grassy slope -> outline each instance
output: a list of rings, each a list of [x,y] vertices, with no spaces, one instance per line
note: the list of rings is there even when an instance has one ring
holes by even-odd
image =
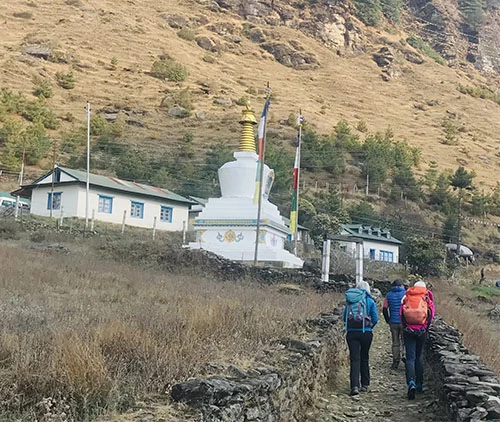
[[[84,102],[91,101],[94,110],[113,105],[134,107],[149,112],[143,119],[148,128],[142,130],[131,128],[128,134],[129,141],[147,148],[170,149],[187,130],[195,133],[195,142],[203,149],[204,145],[220,140],[236,144],[237,138],[232,131],[237,127],[239,107],[223,107],[212,104],[215,96],[225,96],[235,100],[243,95],[248,87],[263,88],[268,80],[277,98],[272,103],[271,125],[277,127],[279,121],[300,107],[308,120],[323,133],[328,133],[339,119],[344,118],[353,123],[364,119],[370,131],[381,130],[391,126],[396,134],[422,149],[424,161],[436,160],[442,168],[455,168],[462,163],[477,172],[479,184],[493,185],[492,174],[500,162],[496,155],[499,145],[496,134],[500,128],[498,120],[500,108],[491,102],[462,95],[456,89],[458,83],[472,84],[466,73],[435,64],[429,58],[424,65],[415,65],[397,58],[404,74],[398,79],[385,83],[380,77],[380,70],[372,59],[372,54],[385,42],[397,42],[404,34],[390,35],[378,29],[368,33],[373,43],[367,46],[366,53],[353,57],[341,57],[300,33],[284,27],[272,28],[273,37],[281,40],[296,39],[319,59],[321,66],[318,70],[298,71],[282,66],[255,44],[243,37],[240,45],[234,51],[221,54],[214,63],[209,64],[202,60],[208,54],[194,43],[180,39],[160,15],[165,12],[187,16],[206,15],[211,22],[228,21],[241,28],[242,21],[229,14],[215,14],[204,9],[196,2],[165,1],[123,2],[89,0],[80,8],[68,5],[62,0],[38,0],[35,7],[13,0],[4,0],[0,14],[3,37],[0,42],[0,86],[29,93],[33,89],[32,78],[42,70],[53,80],[56,72],[69,70],[70,65],[50,63],[40,60],[33,66],[17,61],[23,41],[30,38],[47,41],[84,66],[75,71],[77,83],[73,90],[56,89],[50,103],[61,114],[69,111],[81,122],[85,120]],[[175,85],[155,79],[146,74],[154,61],[161,53],[167,53],[189,68],[190,75],[184,84],[195,92],[194,109],[208,112],[205,120],[193,118],[181,121],[169,117],[158,107],[166,88],[177,89]],[[443,134],[440,124],[448,111],[455,112],[466,129],[459,146],[453,147],[440,144]],[[439,104],[422,111],[413,106],[431,100],[438,100]],[[207,82],[211,91],[209,95],[199,93],[199,82]],[[13,12],[31,11],[32,19],[15,18]],[[258,113],[264,100],[260,96],[250,98]],[[118,59],[117,70],[109,70],[112,56]],[[204,27],[199,27],[197,34],[209,33]]]

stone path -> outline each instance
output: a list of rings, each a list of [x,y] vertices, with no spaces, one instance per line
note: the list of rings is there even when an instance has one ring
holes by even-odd
[[[385,421],[398,422],[438,422],[450,420],[436,390],[429,370],[425,373],[424,394],[418,394],[415,401],[408,401],[406,396],[407,392],[405,378],[404,364],[402,362],[398,370],[391,370],[390,367],[392,362],[390,333],[387,324],[382,320],[374,331],[374,340],[372,344],[370,356],[371,380],[370,392],[353,397],[349,397],[349,365],[347,356],[345,365],[341,368],[335,388],[318,402],[314,411],[309,414],[308,422],[346,421],[355,422]]]

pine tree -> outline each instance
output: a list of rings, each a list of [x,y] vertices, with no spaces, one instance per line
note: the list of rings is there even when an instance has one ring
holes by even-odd
[[[372,26],[377,26],[380,20],[382,9],[381,5],[380,0],[355,0],[355,4],[358,17],[367,25]]]
[[[394,22],[397,23],[400,21],[402,5],[403,5],[403,0],[381,0],[381,5],[383,14],[388,18]]]

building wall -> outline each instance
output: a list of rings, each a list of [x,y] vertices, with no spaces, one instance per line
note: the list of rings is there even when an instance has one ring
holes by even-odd
[[[399,261],[399,245],[390,243],[377,242],[370,240],[364,240],[363,244],[364,258],[379,261],[384,261],[398,263]],[[350,243],[344,243],[346,251],[351,253],[355,256],[355,243]],[[392,262],[389,258],[392,252]]]
[[[187,230],[189,205],[175,202],[136,195],[103,189],[91,186],[89,193],[89,220],[94,214],[95,220],[113,223],[121,224],[125,213],[125,224],[136,227],[153,228],[155,216],[157,230],[174,231],[182,231],[185,223]],[[86,198],[85,185],[69,185],[67,186],[55,186],[54,193],[62,192],[61,201],[62,213],[64,217],[72,217],[85,218]],[[51,191],[51,186],[41,186],[33,190],[31,212],[36,215],[49,216],[51,211],[47,209],[48,195]],[[112,198],[112,213],[99,212],[99,195],[107,196]],[[131,201],[139,202],[144,204],[142,218],[131,217]],[[160,211],[162,205],[172,208],[172,222],[167,222],[160,221]],[[53,216],[61,216],[61,210],[53,210]]]

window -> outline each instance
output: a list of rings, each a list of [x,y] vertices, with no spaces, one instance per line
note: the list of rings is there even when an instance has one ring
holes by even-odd
[[[380,260],[386,262],[394,262],[394,257],[393,252],[380,250]]]
[[[171,223],[172,221],[173,208],[165,206],[161,206],[160,213],[160,221],[165,222]]]
[[[48,193],[47,209],[58,210],[61,208],[61,199],[62,193],[60,192],[56,192],[52,193]]]
[[[371,260],[375,260],[375,249],[370,249],[369,252],[369,257]]]
[[[98,212],[112,214],[113,197],[101,195],[99,195],[98,210]]]
[[[131,201],[131,205],[130,216],[134,218],[138,218],[142,219],[143,218],[144,208],[144,203],[133,201]]]

